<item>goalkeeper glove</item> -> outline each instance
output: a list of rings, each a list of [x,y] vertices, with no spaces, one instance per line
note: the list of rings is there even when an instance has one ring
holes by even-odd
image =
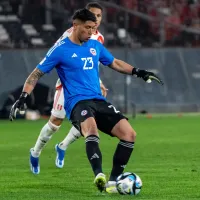
[[[154,80],[158,82],[158,83],[163,85],[164,84],[162,80],[152,72],[147,71],[145,70],[141,70],[137,68],[133,68],[132,73],[132,75],[136,75],[138,78],[142,78],[145,82],[151,83],[152,80]]]
[[[19,98],[13,105],[11,108],[9,117],[10,121],[13,121],[19,111],[19,114],[23,115],[24,113],[25,115],[25,101],[28,95],[28,93],[24,92],[23,91]]]

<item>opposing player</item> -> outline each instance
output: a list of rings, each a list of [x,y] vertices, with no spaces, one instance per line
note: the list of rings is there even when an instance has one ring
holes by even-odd
[[[67,117],[73,124],[83,135],[85,137],[86,153],[93,170],[95,177],[94,182],[99,190],[102,191],[105,187],[107,181],[102,169],[102,157],[99,145],[98,129],[112,136],[116,137],[120,140],[113,157],[113,166],[109,180],[110,183],[115,183],[116,177],[122,173],[133,151],[136,133],[126,119],[112,104],[108,103],[102,95],[100,89],[98,63],[100,61],[104,65],[124,74],[134,75],[146,81],[153,79],[162,84],[162,82],[154,73],[136,68],[121,60],[114,58],[112,55],[102,44],[95,40],[89,40],[96,26],[96,18],[93,13],[86,9],[83,9],[76,11],[73,17],[73,30],[72,34],[52,47],[48,52],[46,56],[28,77],[24,85],[23,91],[19,98],[14,104],[11,109],[10,116],[10,120],[13,120],[17,111],[23,111],[25,102],[27,97],[32,91],[40,78],[54,68],[56,68],[59,77],[63,85],[65,104],[65,109]],[[106,192],[112,189],[111,184],[107,184]],[[78,56],[73,57],[74,53]]]
[[[39,136],[34,147],[31,149],[30,154],[30,159],[31,171],[35,174],[39,174],[40,172],[39,157],[44,147],[51,138],[54,133],[58,131],[65,117],[66,113],[64,107],[64,96],[63,87],[59,78],[56,85],[56,90],[54,98],[54,102],[51,116],[47,124],[45,124],[41,131]],[[79,131],[73,126],[70,130],[65,139],[58,145],[56,145],[56,151],[58,152],[58,156],[56,158],[56,162],[55,162],[57,167],[62,168],[64,164],[64,158],[65,152],[69,144],[73,143],[77,138],[81,137],[81,135]],[[102,43],[104,42],[104,38],[103,36],[97,29],[101,23],[103,8],[97,3],[90,3],[86,5],[87,9],[94,13],[97,19],[97,25],[91,37],[91,39],[93,39],[97,40]],[[60,42],[71,35],[73,31],[73,27],[72,27],[66,31],[58,40],[56,43]],[[101,81],[100,83],[101,89],[103,96],[107,97],[106,96],[107,94],[107,90]],[[75,52],[72,56],[75,60],[77,56]]]

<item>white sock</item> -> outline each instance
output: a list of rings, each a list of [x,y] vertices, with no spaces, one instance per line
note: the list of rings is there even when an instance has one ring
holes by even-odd
[[[52,123],[49,120],[42,129],[39,136],[38,137],[38,138],[32,152],[32,156],[37,157],[39,157],[42,150],[46,144],[51,138],[54,133],[61,127],[59,126],[57,126]]]
[[[59,142],[59,146],[62,150],[66,150],[70,144],[77,140],[77,139],[81,137],[81,133],[73,126],[70,130],[66,137],[65,138],[60,144]]]

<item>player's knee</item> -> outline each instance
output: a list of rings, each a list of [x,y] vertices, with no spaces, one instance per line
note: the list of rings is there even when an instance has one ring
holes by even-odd
[[[89,118],[85,120],[85,121],[81,123],[81,131],[85,138],[86,137],[92,135],[100,136],[98,135],[98,131],[95,119],[93,117],[89,117]]]
[[[130,142],[134,142],[136,138],[136,133],[131,126],[127,121],[128,120],[122,119],[124,120],[119,121],[112,130],[112,134],[117,137],[121,140],[129,141]]]
[[[53,132],[53,133],[57,132],[59,129],[61,127],[54,124],[49,120],[48,123],[48,125],[51,131],[50,132],[54,131]]]
[[[135,142],[136,136],[136,132],[132,129],[124,131],[123,131],[118,134],[118,138],[121,140],[124,140],[128,142]]]
[[[135,130],[132,129],[132,130],[128,132],[127,137],[128,140],[126,141],[135,142],[136,138],[136,134]]]
[[[122,132],[120,135],[119,139],[120,139],[130,142],[135,142],[136,137],[136,133],[133,129],[131,130],[127,130],[126,132]]]
[[[53,125],[57,126],[61,126],[61,125],[63,121],[63,119],[55,117],[56,116],[51,115],[50,120],[49,120]]]

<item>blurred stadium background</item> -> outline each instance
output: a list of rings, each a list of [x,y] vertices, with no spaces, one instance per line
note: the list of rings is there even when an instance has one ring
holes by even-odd
[[[151,70],[159,75],[163,80],[166,85],[162,86],[155,84],[146,84],[141,80],[122,75],[115,72],[104,67],[100,67],[101,78],[109,90],[108,99],[119,109],[125,113],[134,114],[137,112],[165,113],[174,112],[198,112],[200,109],[200,94],[199,90],[200,80],[200,48],[200,1],[196,0],[112,0],[108,1],[99,1],[105,9],[102,24],[100,30],[103,34],[105,38],[105,44],[117,58],[123,59],[137,67]],[[21,88],[27,76],[41,60],[47,51],[62,34],[65,30],[71,26],[71,16],[75,10],[84,6],[89,2],[84,0],[80,1],[70,0],[0,0],[0,104],[0,118],[6,118],[11,105],[21,92]],[[39,110],[42,115],[49,115],[53,99],[54,87],[57,77],[56,73],[54,72],[49,75],[41,79],[40,83],[35,91],[32,95],[28,104],[29,108],[33,110]]]

